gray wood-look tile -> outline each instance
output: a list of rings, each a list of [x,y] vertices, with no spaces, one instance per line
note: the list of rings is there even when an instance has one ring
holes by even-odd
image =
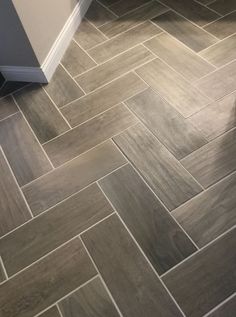
[[[157,195],[170,210],[177,207],[197,194],[201,191],[201,187],[170,153],[149,131],[140,124],[137,124],[113,139],[133,164],[134,164],[144,177]]]
[[[38,179],[30,184],[24,187],[23,191],[30,206],[33,213],[38,214],[44,210],[53,206],[57,203],[78,191],[124,164],[126,161],[119,151],[111,141],[107,141],[101,145],[74,159],[67,164]]]
[[[84,49],[87,50],[93,47],[94,46],[99,44],[105,41],[106,39],[106,37],[93,26],[90,22],[85,19],[84,19],[80,25],[74,36],[74,38],[79,45]]]
[[[197,127],[197,128],[204,136],[209,141],[222,134],[235,127],[236,127],[236,94],[235,92],[231,94],[224,97],[220,100],[211,104],[192,116],[188,119],[191,123]]]
[[[217,138],[203,147],[194,152],[185,158],[180,161],[184,166],[205,188],[213,184],[218,181],[222,178],[228,175],[236,169],[236,129],[235,129]]]
[[[112,212],[112,209],[103,195],[96,185],[91,185],[90,187],[74,195],[21,227],[4,237],[0,241],[0,253],[5,264],[9,275],[12,275],[29,265],[48,253],[74,237],[95,223],[101,220]]]
[[[134,27],[139,24],[143,21],[153,18],[167,11],[168,10],[165,6],[155,1],[153,1],[132,12],[128,13],[121,17],[99,28],[100,30],[110,38],[117,35],[122,32],[127,31],[129,28]]]
[[[204,29],[220,39],[222,39],[236,32],[236,22],[235,24],[236,16],[236,12],[233,12],[229,14],[210,24],[208,26],[204,27]]]
[[[209,5],[209,7],[213,9],[219,13],[224,15],[233,11],[236,10],[236,2],[233,0],[216,0],[216,1]]]
[[[236,256],[235,242],[236,236],[236,228],[230,232],[177,267],[168,273],[162,279],[184,312],[189,317],[200,317],[202,316],[235,292],[236,282],[236,274],[235,270]]]
[[[92,49],[87,52],[94,58],[96,62],[100,63],[105,61],[126,50],[131,48],[136,45],[152,37],[161,32],[159,28],[148,21],[147,21],[116,37],[111,39],[105,43],[98,46]]]
[[[153,59],[154,55],[144,47],[140,45],[133,48],[116,57],[112,58],[112,59],[81,75],[75,78],[76,80],[83,89],[88,93],[113,80],[122,75]]]
[[[70,292],[84,283],[89,279],[96,275],[96,271],[93,266],[86,252],[78,238],[77,239],[60,248],[43,259],[14,277],[1,286],[0,301],[0,317],[31,317],[45,309]]]
[[[61,62],[62,64],[67,70],[71,75],[73,77],[74,77],[96,66],[96,64],[86,52],[80,48],[76,42],[72,40],[69,47],[66,52]],[[89,37],[89,34],[86,35]]]
[[[65,299],[60,303],[60,308],[64,317],[73,317],[77,316],[90,317],[118,317],[120,316],[114,306],[110,298],[99,277],[97,277],[88,284],[84,286],[74,293]]]
[[[3,84],[3,85],[0,89],[0,98],[8,95],[15,92],[16,91],[20,89],[29,84],[30,83],[24,82],[18,82],[8,81]]]
[[[179,114],[176,110],[150,88],[126,101],[127,106],[132,110],[157,137],[172,153],[179,160],[197,149],[207,143],[206,140],[200,132],[191,124]]]
[[[236,225],[236,175],[234,172],[233,174],[224,179],[204,192],[173,211],[172,214],[180,224],[196,243],[197,245],[201,247],[210,242],[216,238],[227,230]]]
[[[120,0],[119,2],[114,4],[110,6],[109,5],[109,9],[115,13],[116,15],[121,16],[125,14],[130,11],[134,10],[150,1],[151,0],[132,0],[126,1],[128,0]]]
[[[169,11],[153,19],[153,22],[172,35],[196,52],[198,52],[217,42],[217,40],[211,35],[199,27],[193,24],[189,21],[183,17],[172,11]]]
[[[59,65],[52,78],[49,84],[44,86],[45,89],[48,93],[57,106],[60,107],[64,106],[64,105],[73,101],[84,95],[82,91],[69,75],[67,73],[63,68],[63,67]]]
[[[72,126],[78,125],[100,113],[107,110],[111,107],[142,91],[148,87],[135,73],[129,73],[121,77],[94,92],[90,93],[91,94],[85,96],[63,108],[61,110],[63,114]]]
[[[2,120],[11,115],[19,111],[12,97],[10,96],[9,96],[1,99],[0,100],[0,120]]]
[[[198,2],[203,4],[206,5],[207,5],[215,1],[216,0],[198,0]]]
[[[168,34],[163,33],[145,43],[146,48],[147,47],[154,53],[187,79],[189,81],[193,81],[198,79],[209,73],[215,69],[215,68],[200,57],[177,40]]]
[[[40,317],[61,317],[59,312],[56,306],[53,306],[53,307],[49,309],[43,313],[38,316]]]
[[[43,143],[53,138],[70,129],[68,125],[62,116],[52,102],[40,85],[36,84],[32,84],[22,89],[18,92],[13,95],[17,103],[21,110],[24,114],[31,127],[35,133],[39,141]]]
[[[1,262],[0,264],[0,284],[6,280],[5,272],[4,271]]]
[[[158,58],[154,60],[141,67],[136,70],[137,74],[143,78],[147,83],[163,97],[173,106],[185,117],[187,117],[198,111],[208,104],[211,101],[205,96],[197,89],[193,86],[180,75],[167,65]]]
[[[0,148],[0,169],[1,173],[0,182],[0,211],[1,209],[0,216],[0,237],[31,218],[30,213],[28,209],[21,193],[9,167]]]
[[[116,17],[117,16],[113,14],[103,6],[98,3],[98,2],[94,0],[91,4],[86,14],[86,18],[91,22],[97,27],[98,27],[111,21],[115,19]]]
[[[214,311],[207,316],[209,317],[231,317],[235,314],[236,308],[236,292],[235,295],[227,301],[221,306]]]
[[[124,105],[120,104],[96,117],[88,121],[59,137],[49,142],[44,145],[44,149],[55,166],[58,166],[68,161],[117,134],[121,132],[137,122],[136,118]]]
[[[126,165],[117,171],[107,176],[99,182],[103,190],[141,247],[158,273],[162,274],[191,254],[197,250],[189,239],[172,218],[167,210],[163,206],[130,165]]]
[[[99,2],[108,7],[118,2],[119,1],[121,0],[100,0]]]
[[[31,131],[26,122],[20,113],[15,114],[7,119],[0,122],[0,143],[6,156],[15,175],[20,186],[24,185],[29,182],[38,177],[51,170],[52,168],[49,162],[40,146]]]
[[[196,82],[196,86],[208,96],[214,100],[215,100],[219,99],[228,94],[236,90],[236,61],[234,61],[229,64],[206,76]]]
[[[92,257],[121,312],[125,316],[130,317],[137,316],[135,317],[147,316],[151,317],[158,316],[172,317],[173,316],[178,317],[182,315],[161,283],[159,279],[155,274],[148,263],[145,259],[133,240],[117,217],[114,215],[103,221],[81,236],[88,250]]]

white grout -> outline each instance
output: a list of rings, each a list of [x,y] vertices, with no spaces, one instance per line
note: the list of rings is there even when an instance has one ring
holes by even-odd
[[[93,27],[102,35],[107,39],[108,39],[110,38],[106,36],[99,28],[94,25],[85,17],[84,16],[84,20],[88,21],[86,22],[88,23]]]
[[[64,317],[59,306],[59,303],[56,303],[56,306],[60,317]]]
[[[235,292],[230,296],[228,297],[223,301],[212,309],[206,314],[202,317],[207,317],[211,315],[212,313],[216,311],[221,307],[223,306],[232,299],[236,296],[236,292]],[[216,316],[218,315],[219,317],[218,313]]]
[[[86,94],[86,93],[74,78],[73,76],[72,78],[72,76],[62,63],[60,63],[60,65],[65,71],[73,81],[84,94],[85,96]],[[76,98],[77,99],[81,98],[84,96],[80,96],[82,97]],[[64,104],[61,108],[60,106],[60,110],[63,106],[64,108]],[[71,101],[70,102],[70,103],[74,101],[75,100]]]
[[[1,122],[8,119],[18,113],[20,112],[18,111],[15,112],[1,119],[0,118],[0,122]]]
[[[94,62],[97,67],[98,64],[88,52],[89,51],[86,51],[73,37],[72,41],[84,52],[87,56],[88,57]],[[75,75],[74,77],[76,77]]]
[[[198,55],[202,58],[204,57],[201,54],[206,51],[210,49],[215,46],[219,45],[220,44],[224,41],[230,38],[231,37],[235,36],[236,32],[233,33],[227,36],[222,39],[219,39],[219,41],[205,48],[198,52]],[[224,65],[219,67],[215,66],[212,64],[216,69],[222,68],[222,67],[227,64],[224,64]],[[229,63],[231,62],[226,63],[228,64]]]
[[[2,267],[2,270],[5,276],[5,279],[1,282],[0,283],[1,284],[7,281],[8,279],[8,275],[2,258],[0,255],[0,270]]]
[[[16,93],[20,91],[28,86],[32,84],[33,83],[28,83],[24,85],[24,86],[17,89],[13,91],[8,93],[8,94],[5,95],[0,97],[0,100],[6,97],[12,96],[11,95]],[[7,82],[8,81],[4,82],[7,83]]]
[[[220,17],[224,16],[223,15],[213,9],[207,6],[210,4],[206,4],[199,2],[201,1],[195,0],[194,1],[204,7],[210,11],[214,12],[215,13]],[[205,24],[204,25],[205,27]]]

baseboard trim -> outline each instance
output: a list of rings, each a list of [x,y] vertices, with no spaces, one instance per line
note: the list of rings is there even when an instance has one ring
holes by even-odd
[[[37,67],[6,66],[0,66],[0,71],[7,81],[16,81],[31,82],[48,83],[52,77],[55,71],[72,39],[84,16],[92,1],[93,0],[82,0],[79,1],[54,43],[52,47],[44,61],[41,66]]]

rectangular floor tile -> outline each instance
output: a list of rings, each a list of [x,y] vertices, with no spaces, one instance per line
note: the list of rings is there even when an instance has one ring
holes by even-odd
[[[191,123],[197,127],[197,128],[205,137],[209,141],[224,133],[233,128],[236,127],[236,92],[231,94],[224,97],[220,100],[209,105],[197,113],[192,116],[188,119]]]
[[[11,233],[0,240],[0,253],[5,264],[9,276],[14,274],[37,260],[62,244],[66,242],[97,222],[101,220],[112,212],[112,208],[96,185],[91,185],[91,186],[64,201]]]
[[[59,312],[56,306],[53,306],[53,307],[49,309],[43,313],[38,316],[40,317],[61,317]]]
[[[83,97],[76,101],[61,109],[62,112],[71,125],[71,126],[75,126],[82,123],[87,120],[117,104],[138,93],[148,87],[135,73],[129,73],[121,77],[92,93]]]
[[[114,139],[117,144],[133,164],[134,164],[144,177],[157,195],[170,210],[175,208],[194,196],[201,191],[201,187],[196,182],[186,171],[181,165],[159,141],[145,128],[140,123],[114,138]]]
[[[236,10],[236,2],[233,0],[217,0],[208,6],[219,13],[224,15],[233,11]]]
[[[62,200],[82,189],[91,183],[102,177],[113,170],[124,164],[126,161],[119,151],[111,141],[107,141],[107,142],[95,148],[73,160],[67,164],[42,177],[28,185],[24,187],[23,191],[30,206],[33,213],[37,214],[51,207]]]
[[[54,303],[61,298],[81,285],[94,276],[96,272],[88,256],[79,239],[73,241],[57,250],[48,256],[6,282],[1,286],[0,303],[0,313],[1,317],[32,317]]]
[[[100,0],[99,2],[108,7],[118,2],[119,1],[121,0]]]
[[[153,59],[154,55],[150,53],[147,49],[142,46],[137,46],[128,51],[100,65],[84,74],[80,76],[76,77],[76,80],[83,89],[88,93],[124,74],[131,70],[132,70],[145,63]]]
[[[184,166],[205,188],[213,184],[218,181],[232,172],[236,170],[236,129],[225,134],[217,138],[205,146],[199,149],[182,160],[181,161]]]
[[[196,52],[198,52],[217,42],[217,40],[211,35],[189,21],[183,17],[172,11],[170,11],[153,19],[153,22],[172,35]]]
[[[136,45],[152,37],[161,32],[159,28],[148,21],[147,21],[116,37],[111,39],[105,43],[98,46],[92,49],[87,52],[94,58],[96,62],[100,63],[105,61],[126,50],[131,48]]]
[[[113,14],[103,6],[98,3],[97,1],[93,1],[90,6],[86,14],[86,18],[91,22],[97,27],[98,27],[111,21],[115,19],[116,17],[117,16]]]
[[[72,40],[61,62],[62,64],[67,70],[71,75],[73,77],[82,73],[97,65],[96,64],[86,52],[80,48],[76,42]],[[87,36],[89,37],[89,33]]]
[[[100,28],[101,31],[107,36],[111,38],[112,37],[117,35],[122,32],[127,31],[129,28],[134,27],[139,24],[143,21],[153,18],[167,11],[168,9],[164,6],[162,4],[155,2],[157,1],[153,1],[132,12],[128,13],[112,22],[108,23]]]
[[[30,213],[28,209],[21,193],[9,167],[0,148],[0,169],[1,173],[0,182],[0,211],[1,209],[0,216],[0,237],[31,218]]]
[[[189,317],[201,317],[206,313],[235,292],[236,282],[235,270],[236,256],[235,244],[236,234],[236,228],[229,233],[215,242],[211,245],[189,259],[165,275],[163,279],[164,282],[184,312]]]
[[[9,96],[1,99],[0,100],[0,120],[2,120],[11,115],[19,111],[12,97],[10,96]]]
[[[197,87],[206,94],[206,95],[215,100],[219,99],[228,94],[229,94],[235,90],[236,90],[236,61],[233,62],[208,75],[201,79],[196,82],[196,87]]]
[[[64,119],[50,99],[40,85],[36,84],[32,84],[22,89],[18,92],[13,95],[18,105],[24,114],[31,127],[34,131],[41,144],[53,138],[70,129],[68,125]]]
[[[128,0],[120,0],[119,2],[114,4],[110,6],[109,5],[109,9],[115,13],[116,15],[121,16],[125,14],[130,11],[134,10],[150,1],[151,0],[132,0],[126,1]]]
[[[168,212],[159,201],[130,165],[126,165],[117,171],[102,179],[99,183],[107,196],[143,250],[158,273],[161,274],[168,270],[188,256],[196,250],[195,246],[192,243],[171,217]],[[178,237],[177,241],[174,237]]]
[[[44,149],[55,166],[58,166],[99,144],[117,134],[126,129],[137,122],[136,118],[124,105],[120,104],[96,117],[73,129],[52,141],[44,145]]]
[[[61,107],[75,100],[84,95],[82,91],[78,86],[63,68],[61,65],[59,65],[52,78],[49,84],[45,85],[44,87],[52,99],[58,107]]]
[[[209,189],[173,211],[172,214],[180,224],[196,243],[197,245],[201,247],[210,242],[218,236],[235,225],[236,225],[236,197],[234,193],[236,193],[236,174],[234,173]]]
[[[126,101],[127,106],[131,109],[170,151],[178,159],[180,159],[207,143],[206,141],[201,133],[191,124],[179,114],[176,110],[150,88]]]
[[[185,46],[168,34],[163,33],[145,43],[146,48],[147,47],[154,53],[188,80],[193,81],[200,78],[214,70],[215,68]]]
[[[172,69],[158,58],[153,61],[141,67],[136,70],[137,74],[141,77],[155,90],[163,97],[173,106],[185,117],[187,117],[198,111],[209,103],[210,103],[210,99],[205,96],[197,89],[188,82],[179,74]]]
[[[178,309],[156,275],[155,274],[118,218],[114,215],[99,224],[81,236],[84,242],[112,295],[123,315],[129,317],[153,316],[177,317],[182,316]]]
[[[219,307],[214,311],[207,316],[209,317],[229,317],[233,316],[236,310],[236,292],[235,295],[232,297],[221,306]]]
[[[3,268],[2,264],[0,262],[0,284],[4,282],[6,280],[6,276],[4,271]]]
[[[7,158],[20,186],[25,185],[25,184],[42,175],[52,169],[52,168],[49,162],[40,146],[37,142],[26,122],[20,113],[16,113],[16,114],[3,121],[0,122],[0,143]]]
[[[222,39],[226,37],[231,35],[236,32],[236,22],[235,24],[236,16],[236,12],[233,12],[221,18],[205,27],[204,28],[204,29],[220,39]]]
[[[3,85],[0,89],[0,98],[8,95],[15,92],[16,91],[24,87],[30,83],[24,82],[18,82],[8,81],[3,84]]]
[[[97,316],[106,317],[118,317],[120,316],[114,306],[109,296],[100,279],[97,277],[88,284],[87,284],[71,295],[62,301],[59,306],[64,317],[82,316],[85,317],[99,317]]]

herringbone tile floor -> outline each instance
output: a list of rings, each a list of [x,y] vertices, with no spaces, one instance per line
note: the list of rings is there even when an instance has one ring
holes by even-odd
[[[0,317],[179,317],[232,317],[236,314],[236,176],[236,0],[152,0],[100,0],[93,2],[83,22],[49,85],[17,83],[4,83],[0,91],[0,236]]]

